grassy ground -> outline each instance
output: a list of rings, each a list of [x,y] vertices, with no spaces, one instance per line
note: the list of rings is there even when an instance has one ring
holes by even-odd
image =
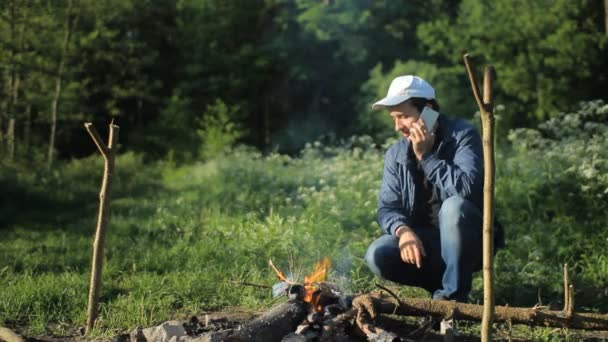
[[[119,157],[117,179],[113,187],[111,224],[107,237],[100,314],[94,336],[109,336],[131,330],[136,326],[150,326],[171,318],[231,307],[263,309],[275,303],[269,290],[234,285],[233,280],[272,285],[276,280],[266,263],[271,259],[281,268],[286,269],[289,253],[308,271],[315,261],[326,256],[332,259],[331,277],[339,280],[344,291],[353,292],[374,290],[374,279],[361,260],[367,246],[380,233],[375,221],[376,195],[380,185],[383,151],[365,139],[354,139],[343,147],[310,146],[297,158],[281,155],[262,156],[255,151],[240,150],[211,162],[177,166],[170,163],[144,163],[138,155],[126,154]],[[101,158],[94,156],[88,159],[58,165],[52,172],[25,171],[23,166],[3,164],[0,173],[0,184],[4,193],[0,200],[1,227],[0,256],[0,325],[22,327],[28,335],[50,334],[69,335],[85,322],[92,238],[96,221],[97,195],[102,169]],[[500,155],[504,170],[500,176],[496,195],[515,209],[502,212],[508,233],[509,250],[499,253],[497,263],[497,304],[533,306],[539,300],[557,305],[561,299],[561,262],[568,258],[555,259],[539,239],[549,227],[538,214],[541,207],[530,200],[543,184],[530,187],[512,176],[518,172],[529,172],[517,166],[518,157]],[[597,274],[598,282],[585,281],[590,291],[577,302],[586,309],[606,312],[605,297],[596,294],[602,287],[601,269],[583,271],[575,265],[573,279],[581,279],[584,274]],[[562,330],[528,329],[528,335],[543,340],[568,338]],[[427,296],[423,291],[402,287],[400,294],[406,296]],[[481,279],[476,277],[472,301],[481,299]],[[568,215],[560,215],[563,225],[550,227],[561,229],[569,224]],[[586,258],[601,259],[603,254],[587,252]]]

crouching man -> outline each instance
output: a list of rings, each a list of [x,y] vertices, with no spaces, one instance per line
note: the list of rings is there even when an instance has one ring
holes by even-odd
[[[479,134],[472,125],[465,121],[440,114],[434,127],[427,127],[420,116],[425,106],[439,112],[434,89],[424,80],[416,76],[407,75],[395,78],[390,85],[387,96],[372,105],[373,110],[387,109],[394,122],[395,128],[403,137],[387,150],[385,157],[383,179],[378,201],[377,220],[384,234],[369,246],[365,258],[367,265],[378,276],[402,284],[424,288],[429,291],[434,299],[466,302],[471,286],[473,273],[482,267],[482,228],[483,162],[482,146]],[[495,247],[504,246],[503,231],[496,231],[495,236]]]

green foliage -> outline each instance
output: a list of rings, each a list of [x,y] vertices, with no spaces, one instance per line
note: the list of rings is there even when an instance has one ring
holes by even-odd
[[[121,143],[127,149],[146,154],[147,161],[170,155],[176,162],[188,162],[200,153],[197,130],[206,109],[220,99],[240,110],[228,119],[241,123],[242,135],[238,141],[268,151],[296,154],[306,143],[323,137],[338,140],[354,135],[369,135],[382,142],[390,129],[369,110],[370,103],[386,92],[391,76],[414,72],[432,81],[446,114],[469,118],[475,108],[461,61],[463,51],[471,52],[477,61],[493,64],[497,71],[496,102],[509,108],[499,123],[502,131],[535,124],[559,110],[573,110],[579,101],[606,97],[606,42],[602,4],[590,0],[517,2],[508,1],[436,0],[399,2],[362,0],[350,1],[280,0],[222,1],[218,0],[144,1],[74,1],[52,2],[9,0],[0,5],[0,75],[0,153],[5,157],[8,151],[6,136],[10,119],[15,119],[16,158],[30,163],[48,152],[50,109],[62,60],[62,90],[59,103],[56,149],[60,158],[88,155],[93,149],[82,144],[82,120],[107,123],[113,117],[121,128]],[[61,53],[68,23],[72,29],[64,59]]]
[[[236,115],[239,111],[239,106],[228,106],[222,100],[217,99],[215,103],[208,106],[200,124],[201,128],[196,131],[202,143],[199,154],[203,159],[210,159],[216,157],[227,149],[233,146],[244,133],[240,126]]]
[[[271,284],[276,280],[266,263],[270,257],[284,270],[287,266],[287,253],[294,253],[306,273],[316,260],[326,256],[331,256],[335,274],[341,275],[354,290],[372,287],[370,274],[364,266],[361,257],[377,230],[373,225],[375,210],[375,193],[378,188],[382,154],[366,139],[351,139],[345,147],[326,147],[316,144],[306,149],[300,159],[278,154],[264,156],[250,149],[237,149],[221,158],[204,163],[180,167],[142,164],[141,155],[122,155],[118,161],[118,178],[113,188],[111,221],[107,237],[100,321],[95,334],[107,335],[113,332],[131,330],[137,325],[152,325],[173,316],[232,306],[259,308],[272,304],[269,292],[253,288],[241,288],[228,282],[235,280]],[[10,306],[0,312],[0,322],[27,326],[31,333],[60,332],[84,324],[84,309],[90,259],[90,246],[95,220],[97,200],[94,191],[100,178],[90,176],[102,171],[99,159],[61,164],[45,185],[48,197],[59,195],[79,202],[83,209],[76,210],[75,204],[53,209],[27,219],[20,217],[2,230],[5,237],[0,243],[0,282],[8,285],[0,288],[0,298],[13,298],[3,304]],[[78,292],[63,309],[51,315],[52,308],[37,303],[38,299],[21,290],[26,286],[34,288],[42,281],[47,281],[47,285],[39,289],[40,295],[55,299],[65,289]],[[21,186],[32,190],[45,176],[42,172],[20,179]],[[42,206],[32,202],[33,207],[23,208],[25,214]],[[41,323],[46,317],[50,319],[46,325]],[[4,279],[18,279],[8,283]],[[56,219],[47,220],[50,214]]]
[[[560,284],[560,266],[567,262],[576,274],[574,282],[588,288],[577,294],[577,301],[584,300],[588,306],[594,303],[605,303],[608,299],[601,289],[607,287],[606,277],[600,280],[598,274],[605,274],[605,264],[602,252],[608,248],[608,236],[605,223],[607,219],[606,197],[608,193],[607,164],[608,105],[601,101],[582,103],[579,111],[572,113],[561,113],[542,124],[536,129],[520,129],[512,131],[509,137],[515,150],[499,158],[496,194],[499,207],[498,215],[504,221],[510,241],[506,250],[499,258],[496,282],[504,297],[514,301],[525,300],[532,301],[537,288],[542,288],[544,295],[554,298],[562,291]],[[517,288],[511,284],[522,284]]]
[[[356,64],[365,60],[367,56],[368,48],[365,35],[360,34],[366,30],[370,17],[370,13],[369,4],[363,1],[336,1],[331,7],[319,1],[298,0],[297,5],[300,12],[297,18],[298,22],[302,24],[302,28],[305,33],[310,33],[320,42],[336,41],[340,42],[337,47],[333,52],[332,57],[338,59],[347,60],[352,64]]]
[[[559,110],[574,109],[578,101],[601,97],[598,90],[605,87],[606,78],[599,76],[606,67],[606,38],[603,27],[597,25],[601,21],[602,3],[584,0],[572,1],[517,1],[515,6],[511,0],[491,1],[465,0],[460,3],[458,16],[440,15],[437,19],[421,24],[418,29],[419,38],[427,48],[428,53],[442,63],[462,65],[462,55],[465,51],[479,57],[496,68],[498,75],[497,89],[498,101],[513,109],[514,116],[507,121],[511,125],[519,125],[541,119]]]

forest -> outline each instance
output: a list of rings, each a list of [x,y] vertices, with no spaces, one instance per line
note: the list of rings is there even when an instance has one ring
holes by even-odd
[[[414,73],[434,86],[442,114],[469,120],[481,130],[479,114],[461,56],[468,52],[477,66],[492,65],[496,71],[494,109],[496,117],[496,214],[505,229],[507,247],[495,255],[496,304],[514,306],[563,306],[563,263],[569,263],[578,311],[608,313],[608,0],[407,0],[176,0],[2,0],[0,10],[0,324],[30,336],[75,336],[85,323],[92,250],[104,161],[83,125],[90,121],[105,140],[110,122],[120,127],[98,321],[91,335],[105,338],[179,317],[233,308],[263,310],[277,303],[268,289],[234,285],[239,281],[272,286],[277,278],[268,265],[269,258],[286,270],[291,256],[308,268],[326,256],[331,260],[329,276],[352,294],[374,290],[376,279],[362,260],[368,245],[381,234],[375,217],[385,149],[399,138],[388,113],[371,111],[371,104],[384,96],[393,77]],[[577,333],[566,329],[532,328],[514,332],[533,340],[579,340]],[[483,282],[478,272],[469,302],[482,302]],[[399,286],[399,295],[426,298],[427,292]]]

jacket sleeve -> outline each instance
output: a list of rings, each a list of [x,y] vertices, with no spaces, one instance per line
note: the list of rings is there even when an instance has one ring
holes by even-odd
[[[457,195],[467,199],[480,206],[481,202],[483,187],[483,156],[481,138],[475,129],[471,128],[462,132],[462,136],[457,140],[455,153],[452,161],[443,160],[438,157],[436,152],[428,153],[423,156],[421,164],[426,177],[429,181],[439,188],[442,201],[450,197]]]
[[[409,225],[410,218],[405,215],[405,210],[402,199],[402,186],[401,188],[398,172],[398,165],[390,149],[385,156],[383,176],[382,184],[378,199],[377,220],[382,231],[386,234],[395,235],[395,230],[402,225]]]

